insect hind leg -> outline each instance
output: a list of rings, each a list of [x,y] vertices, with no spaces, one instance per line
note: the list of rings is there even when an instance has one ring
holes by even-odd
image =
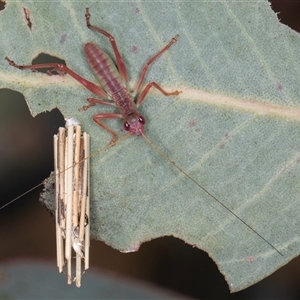
[[[148,69],[151,64],[160,56],[165,52],[175,43],[176,43],[179,36],[178,33],[176,36],[172,38],[170,42],[162,49],[150,59],[147,61],[143,68],[139,79],[134,90],[134,93],[137,93],[144,79]]]
[[[107,97],[107,93],[102,89],[93,83],[85,79],[70,69],[65,65],[60,63],[46,63],[42,64],[24,65],[19,65],[14,62],[7,57],[4,58],[9,62],[9,66],[10,65],[21,70],[25,70],[28,69],[34,71],[38,69],[48,68],[49,69],[58,73],[59,74],[68,74],[84,86],[90,91],[98,96],[106,98]],[[49,74],[50,76],[51,72],[51,70]]]
[[[120,74],[122,78],[126,83],[127,81],[127,73],[125,65],[123,60],[121,56],[114,38],[111,34],[104,30],[98,27],[94,26],[90,24],[90,19],[91,15],[89,12],[89,8],[86,8],[86,12],[85,16],[86,20],[86,24],[89,29],[96,31],[101,34],[107,37],[109,40],[113,49],[116,59],[116,63]]]

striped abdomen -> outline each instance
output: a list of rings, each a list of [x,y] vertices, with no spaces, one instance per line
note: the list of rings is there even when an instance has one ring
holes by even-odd
[[[88,62],[92,70],[96,77],[99,81],[104,90],[111,96],[115,93],[124,88],[124,83],[114,63],[108,55],[102,50],[92,43],[87,43],[84,48],[84,51]]]

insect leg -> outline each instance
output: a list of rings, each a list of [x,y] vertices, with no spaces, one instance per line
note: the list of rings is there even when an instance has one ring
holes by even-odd
[[[70,75],[84,86],[93,93],[104,98],[108,97],[106,92],[102,89],[93,83],[85,79],[79,75],[74,72],[66,66],[62,64],[56,63],[34,64],[36,65],[18,65],[7,57],[4,58],[9,62],[9,66],[10,65],[21,70],[30,69],[34,71],[37,69],[45,68],[58,69]]]
[[[116,142],[117,138],[118,137],[116,132],[115,132],[102,122],[98,119],[118,118],[122,118],[124,117],[120,114],[112,113],[107,113],[103,114],[97,114],[93,116],[93,120],[100,126],[106,130],[113,135],[113,137],[110,143],[112,145]]]
[[[102,34],[108,38],[110,42],[112,47],[115,54],[117,66],[120,74],[126,83],[127,81],[127,73],[125,65],[123,60],[120,54],[116,43],[114,38],[111,34],[106,31],[102,29],[91,25],[90,22],[90,18],[91,16],[89,12],[89,8],[86,8],[86,12],[85,16],[86,20],[86,24],[89,29],[99,32],[101,34]]]
[[[87,105],[86,105],[79,109],[79,111],[85,110],[84,111],[93,106],[97,104],[113,106],[115,106],[117,105],[113,102],[111,102],[107,101],[94,98],[88,98],[87,101],[91,104]]]
[[[134,93],[136,93],[140,87],[143,81],[147,71],[149,67],[155,60],[172,46],[177,40],[179,36],[178,33],[166,46],[155,55],[147,62],[143,68],[141,75],[134,90]]]
[[[178,95],[183,92],[181,91],[177,91],[177,90],[173,92],[168,92],[162,89],[158,84],[154,82],[150,82],[145,88],[140,95],[136,103],[137,107],[142,103],[149,91],[151,87],[154,87],[164,94],[165,96]]]

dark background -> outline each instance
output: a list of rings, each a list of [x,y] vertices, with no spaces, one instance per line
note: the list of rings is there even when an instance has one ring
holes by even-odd
[[[100,270],[109,270],[121,275],[142,280],[197,298],[218,299],[300,299],[300,258],[297,258],[261,282],[239,293],[230,294],[226,282],[214,263],[205,252],[201,251],[186,244],[182,241],[171,237],[163,237],[144,244],[137,253],[122,254],[100,242],[91,241],[91,266],[100,268]],[[53,167],[52,137],[57,131],[58,127],[64,125],[64,121],[58,110],[42,114],[33,119],[30,115],[22,95],[8,90],[0,90],[0,183],[0,206],[38,184],[48,176]],[[0,211],[0,262],[5,262],[17,258],[26,258],[47,260],[51,259],[55,265],[55,228],[54,223],[46,209],[38,201],[40,189],[27,195]],[[300,32],[300,1],[286,1],[271,1],[274,12],[280,12],[279,17],[283,23]]]

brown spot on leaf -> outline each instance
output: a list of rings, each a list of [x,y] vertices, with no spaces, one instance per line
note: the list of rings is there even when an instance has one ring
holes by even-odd
[[[24,9],[25,18],[27,22],[27,25],[31,31],[32,27],[32,23],[30,19],[30,11],[26,8],[24,6],[23,11]]]

